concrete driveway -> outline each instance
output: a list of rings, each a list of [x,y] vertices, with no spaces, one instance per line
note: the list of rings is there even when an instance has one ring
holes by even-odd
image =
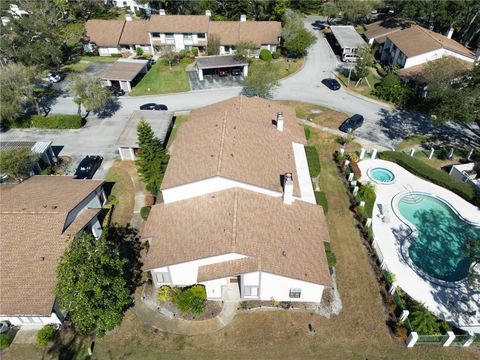
[[[244,76],[235,76],[229,75],[224,77],[220,77],[217,75],[204,75],[204,80],[200,81],[197,71],[187,71],[187,73],[190,84],[192,90],[196,90],[215,89],[227,87],[239,87],[244,86]]]

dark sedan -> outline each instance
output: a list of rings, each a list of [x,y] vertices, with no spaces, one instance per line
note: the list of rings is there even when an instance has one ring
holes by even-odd
[[[77,179],[91,179],[97,170],[100,166],[104,158],[100,156],[89,155],[91,156],[87,156],[81,161],[76,170],[74,176]]]
[[[125,91],[122,89],[111,86],[108,86],[107,89],[115,96],[121,96],[125,95]]]
[[[338,128],[343,132],[350,133],[362,126],[364,119],[362,115],[356,114],[349,118],[345,120],[345,122]]]
[[[339,90],[341,86],[339,82],[335,79],[329,78],[321,80],[323,81],[321,82],[330,89],[333,90]]]
[[[168,108],[166,105],[162,104],[151,103],[147,103],[140,106],[140,110],[168,110]]]

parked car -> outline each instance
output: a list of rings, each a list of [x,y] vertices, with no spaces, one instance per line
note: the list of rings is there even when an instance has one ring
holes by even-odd
[[[234,76],[241,76],[242,74],[242,69],[238,68],[234,68],[231,70],[231,74]]]
[[[140,106],[140,110],[168,110],[168,108],[166,105],[162,104],[151,103],[147,103]]]
[[[123,89],[111,86],[107,86],[106,88],[115,96],[121,96],[125,95],[125,91]]]
[[[143,56],[138,56],[140,57],[135,57],[135,60],[148,60],[147,67],[151,67],[152,66],[156,63],[154,59],[153,61],[153,58],[151,58]]]
[[[340,83],[335,79],[331,78],[327,78],[322,80],[322,83],[330,89],[333,90],[339,90],[341,87]]]
[[[41,82],[36,84],[35,84],[33,89],[35,92],[40,93],[48,91],[52,86],[53,85],[49,82]]]
[[[218,69],[218,72],[217,73],[219,77],[223,77],[228,76],[229,73],[227,69]]]
[[[52,73],[48,73],[46,78],[44,79],[47,81],[51,83],[57,83],[61,81],[65,78],[65,74],[60,72],[50,72]]]
[[[339,127],[339,130],[343,132],[350,133],[362,126],[363,122],[364,122],[364,118],[361,114],[356,114],[345,120],[343,124]]]
[[[79,164],[75,172],[74,177],[77,179],[91,179],[97,170],[100,166],[103,160],[103,157],[95,155],[89,155],[84,158]]]

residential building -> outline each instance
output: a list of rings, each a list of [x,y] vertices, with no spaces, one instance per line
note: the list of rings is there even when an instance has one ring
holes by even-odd
[[[357,32],[354,27],[349,25],[350,26],[330,26],[334,39],[340,50],[341,60],[345,62],[351,62],[356,61],[356,53],[358,49],[367,45],[361,36]]]
[[[241,21],[223,22],[212,21],[207,10],[206,15],[166,15],[162,10],[159,15],[153,15],[147,20],[137,20],[128,15],[125,21],[111,20],[87,20],[84,41],[86,51],[98,50],[100,56],[108,56],[126,51],[134,51],[139,47],[148,52],[159,53],[172,50],[176,51],[198,49],[200,55],[205,54],[209,35],[217,35],[221,40],[220,54],[232,54],[237,43],[246,41],[254,43],[259,49],[264,48],[274,51],[280,43],[281,27],[281,22],[265,21],[246,21],[245,15],[241,17]]]
[[[39,173],[43,169],[48,166],[59,162],[52,148],[52,141],[41,141],[37,142],[29,141],[0,141],[0,152],[13,150],[14,149],[30,149],[31,153],[35,157],[34,162],[32,168],[33,173]]]
[[[133,13],[135,13],[141,10],[148,11],[150,11],[150,7],[148,2],[144,3],[145,4],[139,3],[135,0],[110,0],[113,4],[115,6],[118,8],[127,8]]]
[[[378,21],[364,25],[365,31],[363,34],[369,45],[375,45],[378,49],[378,53],[381,54],[387,35],[397,32],[415,25],[414,21],[402,18],[396,17],[388,17]]]
[[[135,85],[140,81],[144,74],[146,74],[148,70],[148,60],[136,59],[120,59],[107,67],[100,75],[102,82],[105,86],[111,86],[119,89],[123,89],[126,93],[130,92]]]
[[[64,315],[55,300],[56,272],[58,260],[68,245],[69,238],[82,230],[90,232],[97,238],[101,237],[102,230],[97,215],[106,201],[102,180],[79,180],[64,176],[35,176],[19,184],[11,185],[0,185],[0,281],[1,285],[0,298],[0,321],[7,321],[18,326],[42,326],[46,324],[60,324],[63,320]]]
[[[470,63],[474,63],[476,58],[474,53],[456,41],[448,37],[416,25],[414,25],[405,29],[397,31],[387,35],[381,55],[381,61],[392,64],[397,65],[401,68],[408,68],[447,56],[451,56]]]
[[[187,286],[199,283],[205,286],[208,299],[221,300],[224,290],[233,288],[241,299],[320,302],[325,287],[332,286],[323,243],[329,240],[328,229],[322,208],[316,204],[304,148],[306,142],[303,129],[296,121],[295,110],[277,103],[260,98],[239,96],[235,98],[192,111],[188,120],[178,129],[173,151],[161,187],[164,202],[153,206],[141,237],[150,243],[144,261],[144,270],[151,273],[154,285]]]
[[[168,111],[136,110],[131,115],[117,141],[116,145],[118,148],[122,160],[135,160],[138,152],[137,131],[137,126],[141,119],[143,119],[149,123],[153,131],[160,147],[164,147],[173,126],[173,120],[174,112]]]

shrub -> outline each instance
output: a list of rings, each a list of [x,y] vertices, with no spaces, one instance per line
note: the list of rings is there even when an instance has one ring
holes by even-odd
[[[311,135],[311,131],[309,127],[304,127],[305,136],[307,141],[310,140]]]
[[[1,350],[5,349],[9,347],[11,343],[11,339],[9,335],[7,334],[0,334],[0,350]]]
[[[272,54],[272,58],[274,59],[278,59],[281,55],[281,53],[280,49],[276,49]]]
[[[150,58],[153,57],[153,53],[149,52],[143,52],[143,56]]]
[[[144,52],[142,48],[141,47],[137,47],[135,50],[136,54],[139,56],[141,56],[143,53]]]
[[[73,129],[80,128],[84,125],[84,121],[81,116],[75,115],[67,115],[62,114],[58,115],[53,115],[45,117],[41,115],[31,115],[31,123],[33,127],[49,129]]]
[[[262,49],[260,52],[259,57],[261,60],[266,61],[270,61],[272,58],[272,54],[269,50],[265,49]]]
[[[355,153],[349,153],[347,156],[348,159],[352,162],[358,163],[359,162],[359,158],[357,154]]]
[[[415,96],[414,90],[408,86],[403,84],[400,79],[396,74],[391,73],[387,75],[375,86],[375,90],[372,93],[380,98],[394,103],[398,105],[404,105]]]
[[[184,59],[183,58],[187,57],[188,53],[188,51],[184,49],[182,51],[181,49],[178,53],[180,59]]]
[[[324,246],[327,258],[327,260],[329,268],[334,268],[336,265],[336,257],[331,248],[331,244],[328,242],[324,242]]]
[[[165,285],[160,287],[157,296],[157,301],[160,302],[165,302],[171,299],[171,293],[172,295],[171,289],[169,286]]]
[[[204,312],[206,296],[205,287],[202,285],[194,285],[190,287],[182,289],[181,291],[174,292],[172,297],[172,301],[176,304],[178,309],[183,313],[187,313],[189,312],[193,315],[200,315]]]
[[[148,217],[151,210],[151,207],[149,206],[143,206],[140,211],[140,215],[143,220],[147,220]]]
[[[361,171],[357,163],[352,161],[350,161],[350,165],[349,163],[350,168],[354,175],[355,179],[357,179],[357,180],[361,178]]]
[[[194,57],[198,56],[198,48],[192,48],[191,50],[192,54]]]
[[[38,331],[36,340],[37,344],[41,347],[45,347],[49,343],[54,341],[56,335],[56,331],[53,325],[47,325]]]
[[[466,200],[477,205],[478,207],[478,198],[475,190],[471,185],[462,182],[442,171],[433,168],[421,160],[411,157],[404,153],[391,151],[386,151],[379,154],[379,157],[384,160],[392,161],[403,167],[407,170],[416,175],[448,189],[454,192]]]
[[[317,204],[322,206],[324,211],[324,214],[327,215],[328,213],[328,201],[324,192],[322,192],[316,191],[315,194],[316,202]]]
[[[315,146],[306,146],[305,149],[310,172],[311,177],[315,177],[319,176],[321,169],[321,167],[319,159],[317,150]]]
[[[118,58],[122,57],[123,56],[120,52],[120,54],[111,54],[111,57]]]
[[[183,64],[189,64],[193,61],[188,57],[186,57],[180,60],[182,61],[179,61]]]

